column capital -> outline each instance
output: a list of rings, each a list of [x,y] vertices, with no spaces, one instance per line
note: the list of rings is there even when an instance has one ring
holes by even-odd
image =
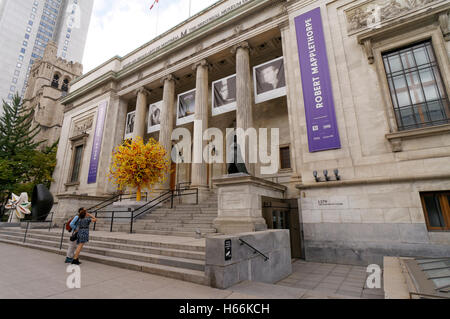
[[[244,41],[237,44],[232,47],[231,52],[232,54],[236,54],[236,53],[239,48],[246,49],[250,52],[251,50],[251,48],[248,42],[246,41]]]
[[[203,59],[193,64],[192,69],[192,70],[196,71],[198,67],[208,67],[206,68],[210,69],[210,65],[208,61],[205,59]]]
[[[145,87],[142,87],[136,90],[136,95],[143,94],[146,96],[149,96],[151,92],[151,91],[146,89]]]
[[[160,80],[161,84],[165,84],[166,81],[174,81],[174,83],[176,79],[174,75],[173,74],[169,74],[165,76]]]

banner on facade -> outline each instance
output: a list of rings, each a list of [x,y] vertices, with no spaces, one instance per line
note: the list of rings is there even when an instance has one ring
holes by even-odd
[[[161,117],[161,113],[163,102],[164,101],[161,101],[156,103],[149,105],[148,120],[148,133],[152,133],[155,132],[160,131]]]
[[[294,18],[295,22],[302,81],[303,92],[309,145],[310,152],[314,152],[341,148],[339,133],[336,118],[334,101],[324,35],[320,7]]]
[[[254,67],[254,79],[255,103],[257,104],[280,97],[286,95],[286,83],[285,76],[284,59],[285,58],[281,57]]]
[[[177,125],[181,125],[192,122],[194,121],[195,109],[196,89],[178,95],[177,119]]]
[[[97,115],[97,120],[94,138],[93,141],[93,145],[89,169],[88,180],[88,184],[93,184],[97,182],[97,176],[102,143],[103,137],[104,128],[108,103],[109,102],[105,101],[100,104],[98,108]]]
[[[212,115],[214,116],[222,114],[228,112],[236,110],[236,74],[219,80],[212,83]]]
[[[133,137],[134,130],[135,124],[135,120],[136,112],[134,111],[127,114],[126,122],[125,135],[125,139],[129,139]]]

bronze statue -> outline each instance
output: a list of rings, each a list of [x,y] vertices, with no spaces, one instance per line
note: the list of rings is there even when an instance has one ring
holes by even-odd
[[[237,135],[234,135],[233,152],[233,162],[229,164],[228,165],[228,175],[240,173],[249,174],[246,168],[245,163],[239,163],[238,159],[238,154],[240,155],[240,151],[239,146],[237,142]],[[239,156],[241,159],[242,157],[243,156]]]

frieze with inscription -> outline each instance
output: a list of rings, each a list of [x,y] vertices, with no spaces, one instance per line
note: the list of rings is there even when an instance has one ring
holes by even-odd
[[[442,0],[374,0],[365,3],[355,8],[349,9],[346,13],[348,28],[348,32],[352,32],[367,28],[374,28],[380,25],[383,21],[404,15],[418,9],[426,7],[436,3],[445,2]]]
[[[86,132],[92,128],[94,119],[95,118],[92,117],[88,118],[76,123],[75,122],[74,129],[72,136],[77,136],[82,134]]]

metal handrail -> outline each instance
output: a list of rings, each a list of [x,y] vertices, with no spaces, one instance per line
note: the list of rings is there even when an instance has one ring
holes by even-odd
[[[137,194],[138,193],[133,193],[126,195],[122,193],[115,195],[92,207],[86,210],[92,213],[96,212],[118,201],[120,201],[120,202],[124,199],[134,198]],[[148,198],[148,194],[149,193],[146,192],[142,193],[145,198],[146,202]]]
[[[257,253],[265,258],[264,259],[265,262],[269,260],[269,257],[268,257],[257,249],[242,239],[239,239],[241,246],[244,245],[245,245],[252,249],[253,251],[254,249],[254,253]]]
[[[60,251],[62,248],[64,236],[64,234],[66,226],[67,223],[64,223],[63,225],[61,237],[60,246]]]
[[[27,224],[26,231],[25,231],[23,243],[25,244],[27,235],[28,233],[30,223],[49,223],[49,230],[50,232],[53,223],[53,219],[54,213],[52,213],[51,216],[51,220],[49,221],[26,221]]]
[[[174,206],[174,198],[177,197],[192,195],[196,194],[196,205],[199,201],[199,189],[184,188],[186,189],[169,190],[162,194],[156,198],[133,210],[121,211],[95,211],[95,219],[102,219],[111,218],[110,231],[111,233],[113,230],[114,219],[130,219],[130,233],[132,233],[135,219],[136,219],[142,215],[150,213],[154,208],[159,206],[162,203],[171,200],[171,210]],[[121,216],[115,217],[116,213],[130,213],[130,217],[125,217]],[[99,217],[98,214],[100,213],[110,213],[112,216],[104,217]],[[188,190],[196,191],[195,192],[184,194],[182,192]],[[93,230],[95,231],[96,227],[96,223],[95,221]]]
[[[162,202],[172,198],[172,206],[173,204],[173,191],[167,191],[167,192],[137,208],[133,210],[121,211],[96,211],[95,214],[95,218],[98,219],[107,218],[111,218],[111,221],[110,232],[112,232],[113,228],[114,219],[126,219],[130,218],[131,227],[130,225],[131,231],[132,229],[132,225],[134,221],[134,219],[145,213],[146,213]],[[126,213],[130,212],[131,213],[130,217],[115,217],[116,212],[117,213]],[[99,212],[100,213],[111,213],[111,217],[98,217]],[[137,215],[135,215],[136,212],[142,209],[148,207],[146,206],[152,205],[153,206],[149,207],[141,212]],[[170,198],[165,198],[161,200],[161,198],[170,195]],[[94,224],[94,229],[93,229],[95,232],[96,225],[96,221]],[[154,203],[157,202],[156,204]]]
[[[134,215],[134,214],[136,210],[132,211],[131,215],[130,224],[130,233],[134,232],[133,231],[134,220],[140,216],[144,214],[148,214],[150,212],[156,207],[162,203],[170,199],[171,199],[171,209],[173,209],[173,205],[174,191],[171,190],[161,195],[150,203],[157,201],[150,207],[136,215]],[[171,197],[166,197],[169,196]]]

